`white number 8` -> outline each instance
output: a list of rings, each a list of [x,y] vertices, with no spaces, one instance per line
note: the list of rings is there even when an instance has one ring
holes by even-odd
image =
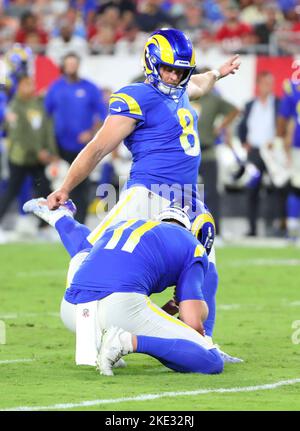
[[[180,137],[180,142],[182,147],[187,155],[194,156],[198,156],[200,153],[200,144],[198,134],[194,127],[194,119],[192,113],[188,110],[183,108],[179,108],[177,112],[179,118],[180,124],[183,129],[183,131]],[[188,136],[193,136],[194,145],[192,146],[189,141]]]

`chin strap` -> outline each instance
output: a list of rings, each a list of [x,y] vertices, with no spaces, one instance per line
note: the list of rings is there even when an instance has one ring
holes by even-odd
[[[180,98],[183,93],[184,93],[185,90],[186,89],[180,86],[174,87],[164,83],[160,80],[157,80],[157,82],[152,84],[154,84],[154,85],[157,89],[159,91],[163,94],[167,96],[172,97]]]

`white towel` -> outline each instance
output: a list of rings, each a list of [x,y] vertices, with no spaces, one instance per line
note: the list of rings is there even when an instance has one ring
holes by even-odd
[[[101,333],[97,317],[97,306],[98,300],[76,305],[76,355],[75,359],[77,365],[88,365],[95,366],[96,364],[97,354],[100,347],[100,341]]]

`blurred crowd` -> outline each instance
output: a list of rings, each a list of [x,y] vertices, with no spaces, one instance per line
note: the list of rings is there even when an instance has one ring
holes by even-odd
[[[269,55],[288,55],[299,52],[300,40],[300,4],[299,0],[153,0],[35,0],[31,1],[21,0],[2,0],[0,8],[0,50],[5,50],[15,42],[28,44],[35,53],[45,53],[58,63],[61,59],[67,47],[81,55],[96,54],[140,53],[149,33],[160,27],[176,27],[186,32],[192,40],[195,46],[205,51],[212,49],[222,50],[227,52],[251,53]]]

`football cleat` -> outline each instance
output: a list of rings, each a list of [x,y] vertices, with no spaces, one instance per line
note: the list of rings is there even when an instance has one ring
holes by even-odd
[[[121,359],[121,357],[133,351],[132,347],[131,334],[123,329],[115,327],[112,327],[103,331],[100,351],[97,358],[97,365],[96,369],[100,371],[100,374],[107,376],[114,376],[112,369],[115,364]]]
[[[47,200],[44,198],[38,198],[36,199],[32,199],[26,202],[23,206],[23,211],[26,213],[32,213],[45,221],[49,224],[54,227],[57,221],[64,216],[72,217],[73,218],[76,213],[76,207],[74,203],[73,203],[71,199],[68,200],[56,210],[49,210],[47,204]]]
[[[127,365],[125,361],[123,360],[125,359],[120,358],[113,366],[113,368],[123,368],[127,367]]]
[[[222,358],[225,364],[226,363],[240,363],[245,361],[243,359],[231,356],[228,354],[224,352],[220,349],[218,345],[213,346],[215,347]]]

